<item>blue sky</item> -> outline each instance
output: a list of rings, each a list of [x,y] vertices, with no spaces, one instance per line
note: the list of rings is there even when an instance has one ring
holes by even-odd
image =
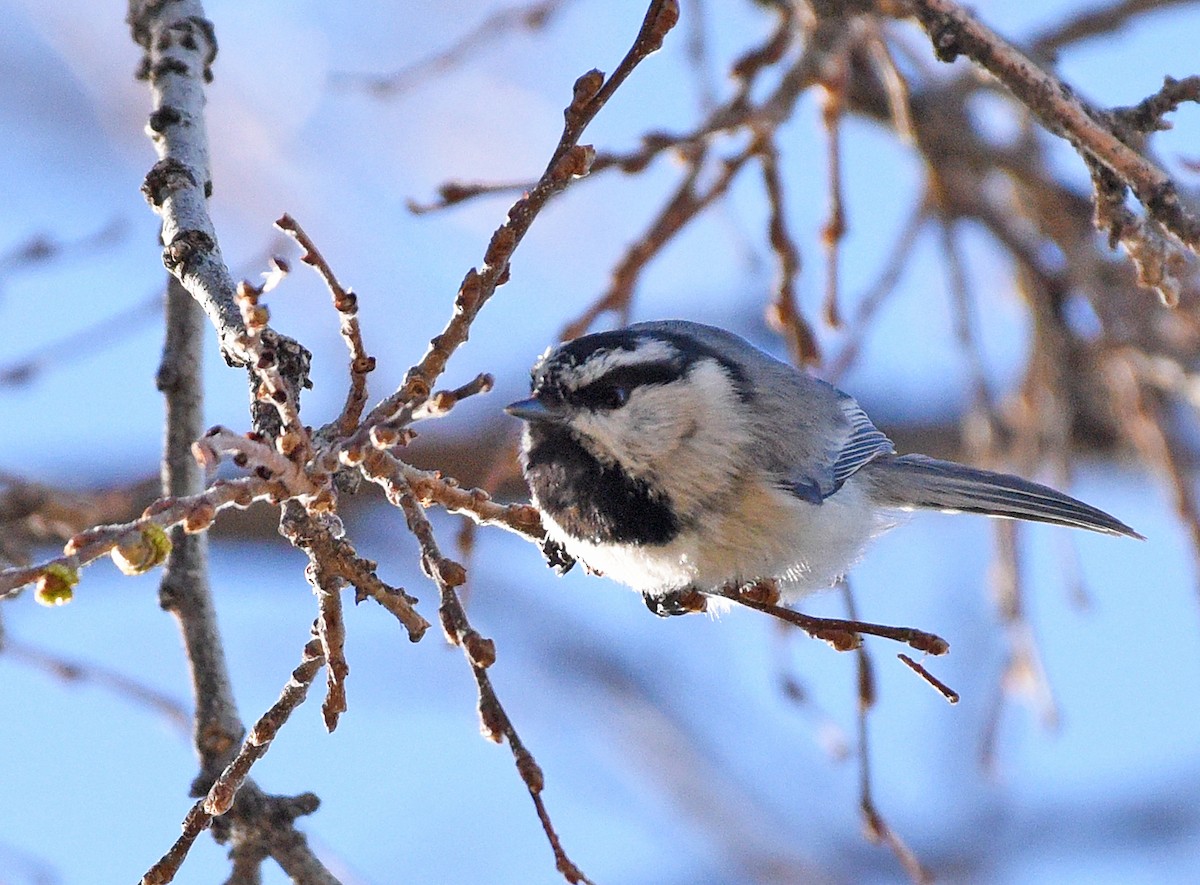
[[[1190,696],[1200,677],[1200,622],[1191,557],[1159,480],[1135,464],[1084,464],[1073,491],[1142,530],[1146,544],[1033,527],[1021,535],[1033,626],[1062,718],[1055,731],[1017,704],[1003,714],[995,773],[980,771],[977,752],[1006,647],[987,593],[991,530],[983,519],[925,515],[880,540],[853,575],[863,618],[929,628],[951,640],[952,655],[927,663],[964,698],[952,708],[897,661],[888,642],[871,643],[882,694],[871,722],[879,809],[948,882],[1189,882],[1200,865],[1200,720]],[[854,659],[779,631],[754,613],[658,621],[625,589],[577,573],[556,580],[527,543],[483,531],[470,584],[473,622],[499,645],[495,687],[547,775],[546,801],[569,853],[597,883],[756,883],[856,869],[859,881],[897,881],[894,859],[861,840],[856,814],[856,767],[827,753],[829,734],[854,734]],[[275,243],[270,222],[287,210],[301,222],[360,301],[377,396],[390,389],[447,319],[454,291],[509,205],[502,197],[418,219],[404,209],[446,180],[534,177],[557,139],[562,107],[579,72],[615,65],[640,21],[641,4],[574,0],[542,36],[510,35],[472,61],[387,103],[329,86],[335,71],[387,71],[443,47],[483,14],[483,4],[206,3],[222,44],[209,104],[218,234],[236,276],[257,274]],[[478,737],[473,686],[462,658],[433,635],[413,647],[386,614],[366,606],[348,611],[351,707],[334,736],[324,734],[315,698],[300,711],[254,771],[270,792],[314,790],[324,803],[304,828],[345,881],[554,883],[553,863],[508,752]],[[120,3],[0,1],[0,255],[40,233],[74,241],[116,224],[116,243],[31,270],[0,269],[0,367],[148,298],[161,286],[156,220],[137,191],[154,155],[142,131],[149,103]],[[194,759],[186,739],[156,715],[92,686],[67,686],[15,660],[0,657],[8,762],[0,768],[0,883],[131,881],[169,846],[188,807]],[[439,432],[470,432],[521,391],[530,362],[604,286],[610,269],[675,179],[665,161],[643,177],[585,181],[547,209],[517,253],[513,272],[450,367],[450,383],[493,371],[498,391],[463,404]],[[104,348],[0,393],[0,468],[61,484],[114,482],[155,472],[162,407],[152,384],[161,335],[152,321]],[[968,395],[936,249],[926,241],[845,386],[886,426],[960,411]],[[49,612],[23,596],[3,612],[10,637],[122,671],[186,702],[189,688],[174,623],[156,607],[156,576],[122,578],[106,561],[89,569],[73,605]],[[635,318],[678,316],[736,325],[780,351],[756,322],[772,273],[760,240],[766,206],[749,179],[652,264],[639,290]],[[298,658],[315,610],[298,557],[285,544],[215,544],[214,584],[243,717],[253,718],[273,701]],[[919,167],[880,128],[849,122],[844,139],[849,224],[842,269],[847,299],[870,282],[921,184]],[[1194,68],[1200,16],[1175,10],[1063,58],[1063,73],[1100,104],[1131,103]],[[696,110],[679,33],[620,90],[587,135],[598,147],[629,148],[644,129],[686,127]],[[304,404],[314,423],[341,407],[345,358],[328,298],[314,277],[299,270],[269,297],[274,325],[313,348],[316,387]],[[799,294],[814,315],[824,277],[816,240],[824,214],[824,154],[815,108],[806,100],[782,143],[795,229],[806,261]],[[984,355],[996,389],[1010,388],[1020,372],[1027,321],[1001,260],[968,231],[969,274],[985,317]],[[350,525],[360,548],[434,613],[435,594],[416,570],[413,542],[396,513],[377,512]],[[709,2],[715,55],[725,59],[766,31],[752,3]],[[209,422],[245,427],[244,379],[220,366],[214,343],[207,372]],[[1069,8],[1004,2],[979,6],[997,30],[1020,37]],[[177,882],[213,882],[228,869],[222,848],[202,837]],[[1170,168],[1195,157],[1197,109],[1186,109],[1161,147]],[[1074,609],[1064,577],[1063,545],[1075,545],[1093,606]],[[779,691],[781,666],[803,680],[815,703],[799,708]],[[817,614],[841,614],[836,594],[805,605]],[[1077,159],[1061,151],[1063,173],[1084,179]],[[436,517],[446,547],[457,523]]]

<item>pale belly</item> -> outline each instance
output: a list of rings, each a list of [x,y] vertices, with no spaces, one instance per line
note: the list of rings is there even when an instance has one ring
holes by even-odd
[[[545,519],[551,536],[589,568],[645,594],[656,595],[691,587],[710,592],[730,582],[746,582],[762,578],[779,578],[785,597],[794,598],[832,586],[859,558],[866,544],[883,527],[873,518],[873,508],[853,476],[840,490],[821,504],[812,504],[782,490],[764,489],[742,495],[728,510],[704,512],[693,527],[665,545],[618,544],[598,545],[570,537],[550,519]]]

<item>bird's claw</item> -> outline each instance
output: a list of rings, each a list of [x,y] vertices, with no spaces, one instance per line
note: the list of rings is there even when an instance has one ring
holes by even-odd
[[[575,558],[571,556],[561,544],[547,537],[541,545],[541,551],[547,564],[557,575],[561,576],[569,572],[576,562]]]
[[[643,592],[642,597],[649,610],[659,617],[668,617],[703,612],[707,609],[707,599],[705,595],[694,588],[688,588],[681,590],[669,591],[665,594],[657,595]]]

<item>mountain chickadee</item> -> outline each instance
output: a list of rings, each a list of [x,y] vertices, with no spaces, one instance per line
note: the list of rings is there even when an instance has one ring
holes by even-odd
[[[851,396],[772,357],[728,331],[687,321],[656,321],[584,336],[547,350],[532,369],[532,397],[509,405],[505,411],[525,422],[520,462],[551,542],[594,571],[639,590],[652,610],[664,616],[695,609],[678,605],[684,594],[714,594],[727,585],[774,578],[787,599],[831,586],[857,561],[869,539],[891,526],[889,512],[922,508],[1038,521],[1139,538],[1139,534],[1109,514],[1045,486],[1019,478],[918,455],[899,455]]]

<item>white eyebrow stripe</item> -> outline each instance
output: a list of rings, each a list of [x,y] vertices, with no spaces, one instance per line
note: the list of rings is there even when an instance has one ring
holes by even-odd
[[[679,351],[669,342],[648,338],[639,341],[633,350],[617,349],[598,351],[592,354],[576,368],[573,374],[576,388],[584,387],[620,367],[641,365],[649,363],[671,361],[679,358]]]

